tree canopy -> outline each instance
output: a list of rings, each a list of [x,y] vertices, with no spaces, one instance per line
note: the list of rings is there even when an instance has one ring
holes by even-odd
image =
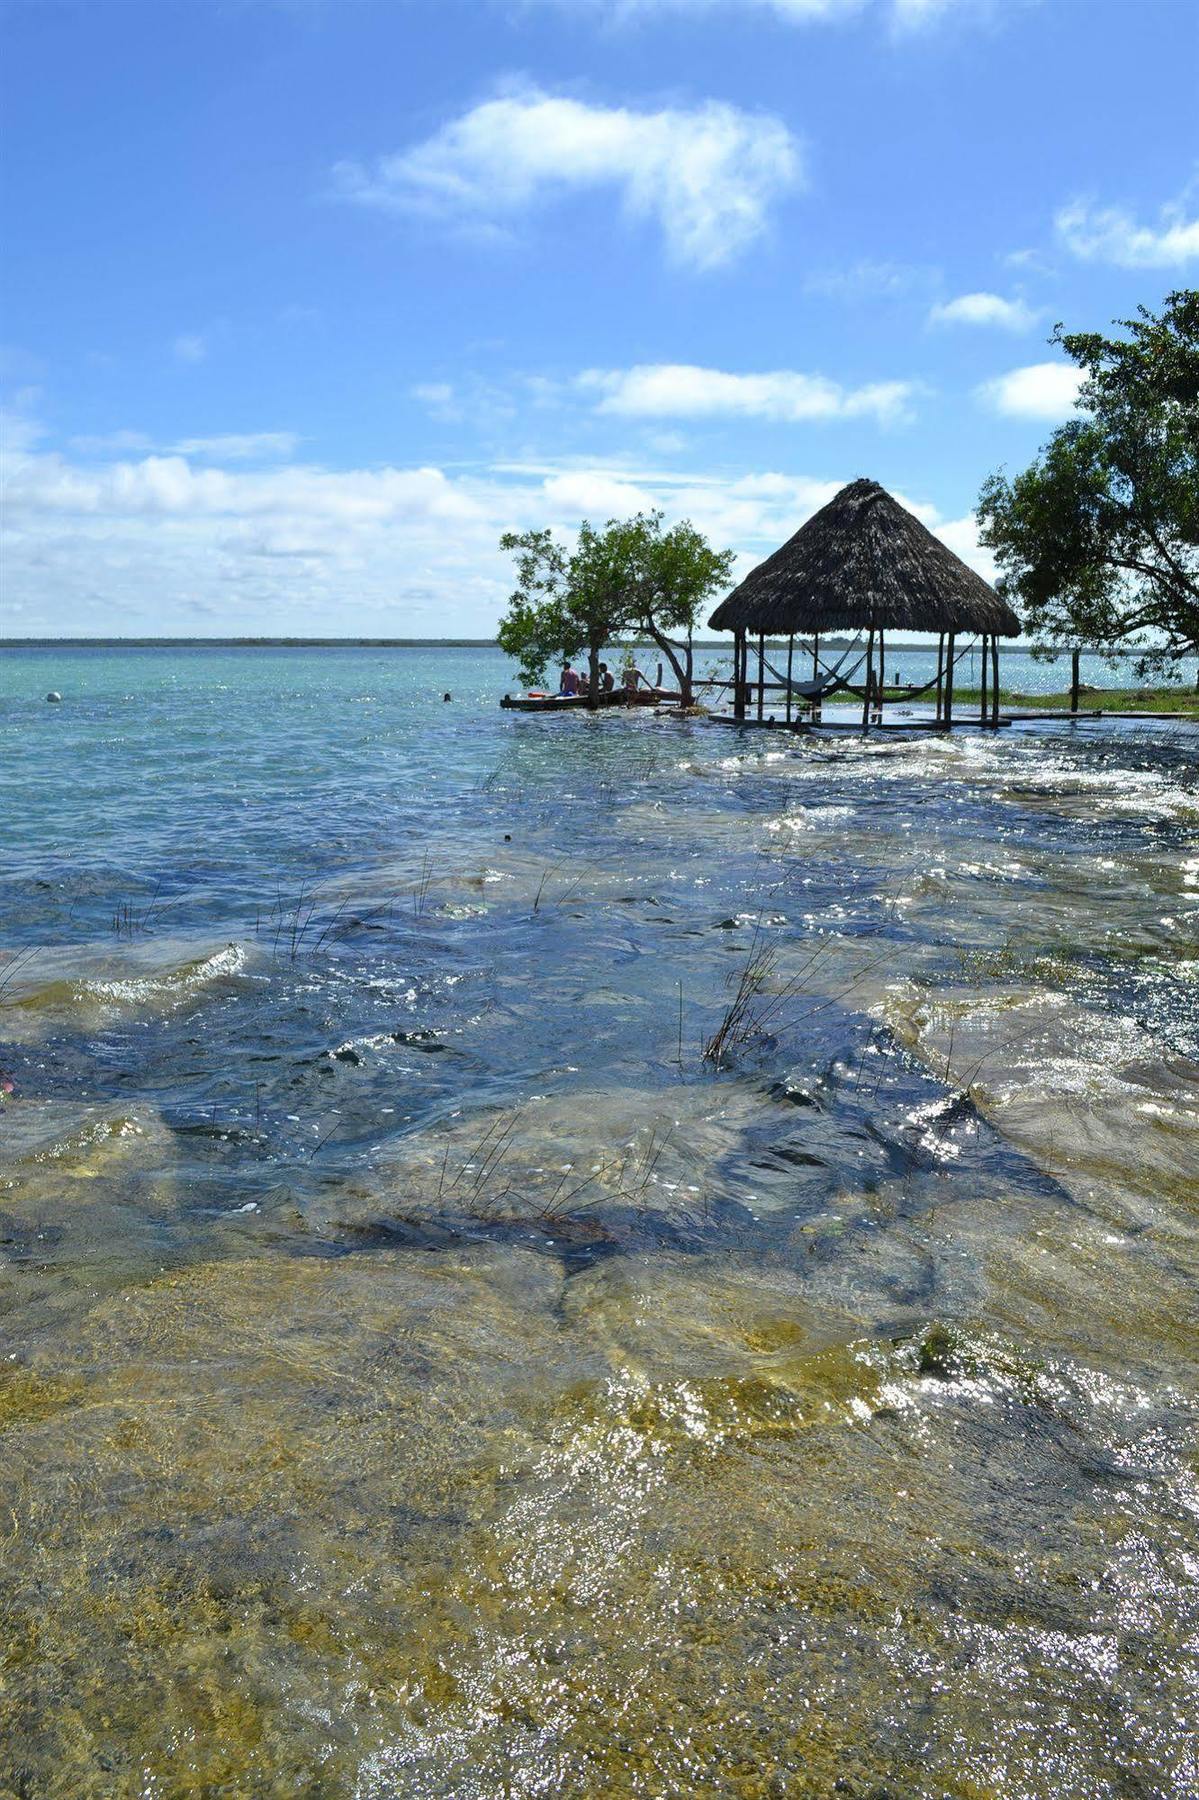
[[[1109,656],[1136,647],[1142,673],[1166,669],[1199,650],[1199,290],[1171,292],[1157,317],[1143,306],[1135,319],[1120,321],[1129,335],[1110,339],[1096,332],[1065,333],[1059,323],[1052,338],[1085,373],[1078,397],[1079,416],[1057,429],[1030,468],[1010,479],[1000,471],[983,483],[978,509],[981,542],[994,551],[1001,573],[1001,589],[1022,611],[1025,629],[1044,644],[1085,641]]]
[[[662,513],[637,516],[626,528],[633,573],[629,619],[634,628],[645,632],[665,654],[675,673],[684,705],[690,705],[692,697],[694,628],[711,600],[729,587],[735,555],[732,550],[715,551],[690,521],[684,520],[664,531]]]
[[[609,521],[602,530],[582,522],[573,550],[559,543],[548,529],[505,534],[500,547],[517,555],[517,585],[497,634],[499,646],[519,662],[522,682],[543,685],[550,663],[571,659],[586,648],[591,666],[591,697],[598,693],[598,663],[601,650],[628,634],[645,633],[662,649],[675,672],[684,704],[690,704],[693,672],[692,633],[706,602],[729,584],[734,552],[716,551],[688,520],[665,531],[661,512]]]

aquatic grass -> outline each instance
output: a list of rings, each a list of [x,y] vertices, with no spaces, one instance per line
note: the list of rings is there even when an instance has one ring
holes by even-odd
[[[4,964],[0,966],[0,1001],[3,1000],[6,989],[20,971],[26,967],[38,955],[40,947],[31,945],[12,953]]]
[[[277,959],[282,946],[291,962],[296,961],[304,948],[306,939],[320,904],[320,885],[303,881],[295,898],[285,899],[281,888],[277,888],[275,901],[267,920],[273,919],[272,953]],[[256,929],[261,929],[261,915],[256,923]]]
[[[136,908],[132,900],[119,901],[114,910],[112,921],[112,929],[115,935],[132,938],[136,932],[148,931],[151,919],[157,909],[156,905],[162,885],[161,878],[156,884],[149,900],[144,907]]]
[[[533,900],[532,909],[533,913],[538,913],[546,884],[552,874],[557,870],[548,868],[541,875]]]
[[[422,917],[427,907],[429,892],[434,873],[430,852],[426,849],[422,855],[421,868],[413,891],[412,900],[414,917]]]
[[[316,953],[328,945],[342,941],[358,930],[381,927],[379,921],[390,921],[394,916],[399,895],[389,895],[371,907],[361,908],[348,896],[327,911],[324,896],[325,883],[303,881],[294,897],[285,897],[281,889],[265,915],[260,907],[255,918],[255,935],[261,938],[265,931],[270,933],[272,954],[277,959],[282,955],[294,963],[303,955]],[[432,876],[431,871],[414,892],[414,900],[419,900],[418,910],[422,910]]]
[[[543,903],[549,904],[547,889],[551,880],[563,871],[567,866],[564,860],[546,867],[541,874],[532,901],[532,912],[537,915]],[[568,881],[562,892],[553,898],[553,904],[559,906],[565,905],[578,891],[587,875],[592,872],[592,865],[584,864]]]
[[[830,941],[823,940],[807,953],[798,970],[767,995],[780,964],[780,953],[774,944],[764,942],[765,901],[756,919],[751,940],[742,964],[726,980],[733,994],[716,1029],[701,1045],[701,1061],[710,1063],[719,1072],[725,1065],[734,1049],[766,1036],[768,1027],[780,1027],[782,1010],[806,991],[811,972],[832,949]],[[864,970],[855,979],[854,986],[864,978]]]
[[[659,1211],[646,1199],[663,1156],[674,1143],[674,1125],[652,1128],[647,1144],[619,1155],[608,1150],[576,1156],[561,1169],[549,1191],[536,1192],[546,1169],[528,1167],[527,1158],[515,1156],[519,1133],[528,1120],[527,1107],[521,1106],[493,1117],[459,1162],[448,1139],[437,1164],[435,1209],[431,1215],[418,1205],[395,1215],[418,1227],[434,1220],[453,1231],[455,1216],[476,1226],[583,1227],[582,1214],[596,1204],[600,1196],[587,1191],[599,1188],[610,1204],[622,1205],[643,1216]],[[688,1207],[678,1205],[672,1215],[698,1229],[701,1222]],[[601,1230],[600,1221],[593,1221],[588,1230]]]

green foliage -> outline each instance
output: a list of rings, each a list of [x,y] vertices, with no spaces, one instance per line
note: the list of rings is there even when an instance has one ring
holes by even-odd
[[[1141,651],[1139,673],[1146,674],[1199,651],[1199,290],[1170,293],[1159,317],[1142,307],[1136,319],[1121,321],[1130,335],[1116,339],[1055,329],[1054,338],[1087,375],[1079,395],[1080,416],[1057,430],[1031,467],[1010,480],[1000,471],[983,483],[978,510],[981,542],[994,551],[1002,573],[1002,589],[1022,610],[1026,631],[1043,642],[1086,641],[1110,656],[1134,646]]]
[[[688,520],[664,532],[661,512],[622,521],[612,520],[600,531],[584,520],[573,551],[559,545],[548,530],[505,534],[500,547],[516,554],[518,585],[496,635],[501,648],[519,662],[521,679],[528,685],[543,684],[550,664],[568,660],[586,648],[592,663],[593,686],[600,652],[623,635],[646,631],[663,650],[673,665],[685,701],[689,701],[692,668],[691,635],[708,600],[728,586],[734,552],[716,552]],[[671,641],[671,632],[684,635],[682,644]]]
[[[548,529],[521,534],[507,533],[501,539],[501,549],[516,553],[518,587],[510,598],[508,611],[500,624],[497,635],[498,645],[520,665],[521,680],[528,686],[543,685],[550,662],[575,656],[584,639],[568,603],[569,560]]]
[[[634,571],[632,611],[634,625],[649,634],[670,661],[678,681],[683,704],[690,705],[693,674],[692,634],[711,600],[729,587],[735,555],[732,550],[716,551],[688,519],[663,532],[661,511],[635,517],[628,528]]]

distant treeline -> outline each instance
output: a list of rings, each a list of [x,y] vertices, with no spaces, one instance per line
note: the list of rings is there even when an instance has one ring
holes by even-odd
[[[237,637],[220,638],[162,637],[77,637],[29,638],[0,636],[0,649],[41,649],[102,648],[118,649],[321,648],[484,649],[496,649],[495,638]],[[892,653],[936,652],[936,641],[890,642]],[[716,640],[695,639],[696,652],[730,651],[731,639]],[[857,640],[838,634],[820,637],[823,649],[848,648]],[[1004,654],[1030,654],[1032,645],[1002,644]],[[786,639],[766,639],[768,648],[786,649]],[[653,643],[637,641],[635,648],[653,651]],[[1058,654],[1068,654],[1071,646],[1062,646]],[[1082,654],[1093,653],[1083,645]]]

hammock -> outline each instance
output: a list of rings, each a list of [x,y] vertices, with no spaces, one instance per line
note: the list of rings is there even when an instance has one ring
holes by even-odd
[[[815,655],[816,664],[825,671],[824,677],[798,681],[785,677],[763,656],[763,664],[783,687],[800,698],[812,703],[819,703],[832,694],[843,690],[854,691],[850,685],[852,678],[867,659],[867,652],[863,651],[845,676],[839,673],[860,642],[860,637],[855,643],[847,648],[835,664],[828,665]]]
[[[868,690],[853,684],[853,677],[867,660],[870,651],[862,652],[845,676],[840,674],[841,669],[860,641],[860,636],[841,656],[835,664],[829,665],[816,655],[817,665],[825,671],[825,678],[802,681],[788,680],[764,657],[763,664],[781,685],[797,696],[811,703],[818,704],[835,693],[845,692],[865,701]],[[922,685],[909,684],[893,688],[892,692],[907,700],[917,699],[936,687],[939,677],[935,675]],[[973,654],[974,644],[964,643],[954,656],[950,668],[955,669],[968,650]],[[941,679],[950,671],[944,670]]]
[[[929,692],[937,686],[938,675],[934,674],[932,678],[921,685],[896,685],[891,689],[892,693],[908,700],[916,699]],[[974,649],[973,643],[966,643],[956,653],[939,678],[943,679],[955,668],[968,651],[973,655]],[[868,697],[864,688],[851,687],[847,690],[864,700]]]

